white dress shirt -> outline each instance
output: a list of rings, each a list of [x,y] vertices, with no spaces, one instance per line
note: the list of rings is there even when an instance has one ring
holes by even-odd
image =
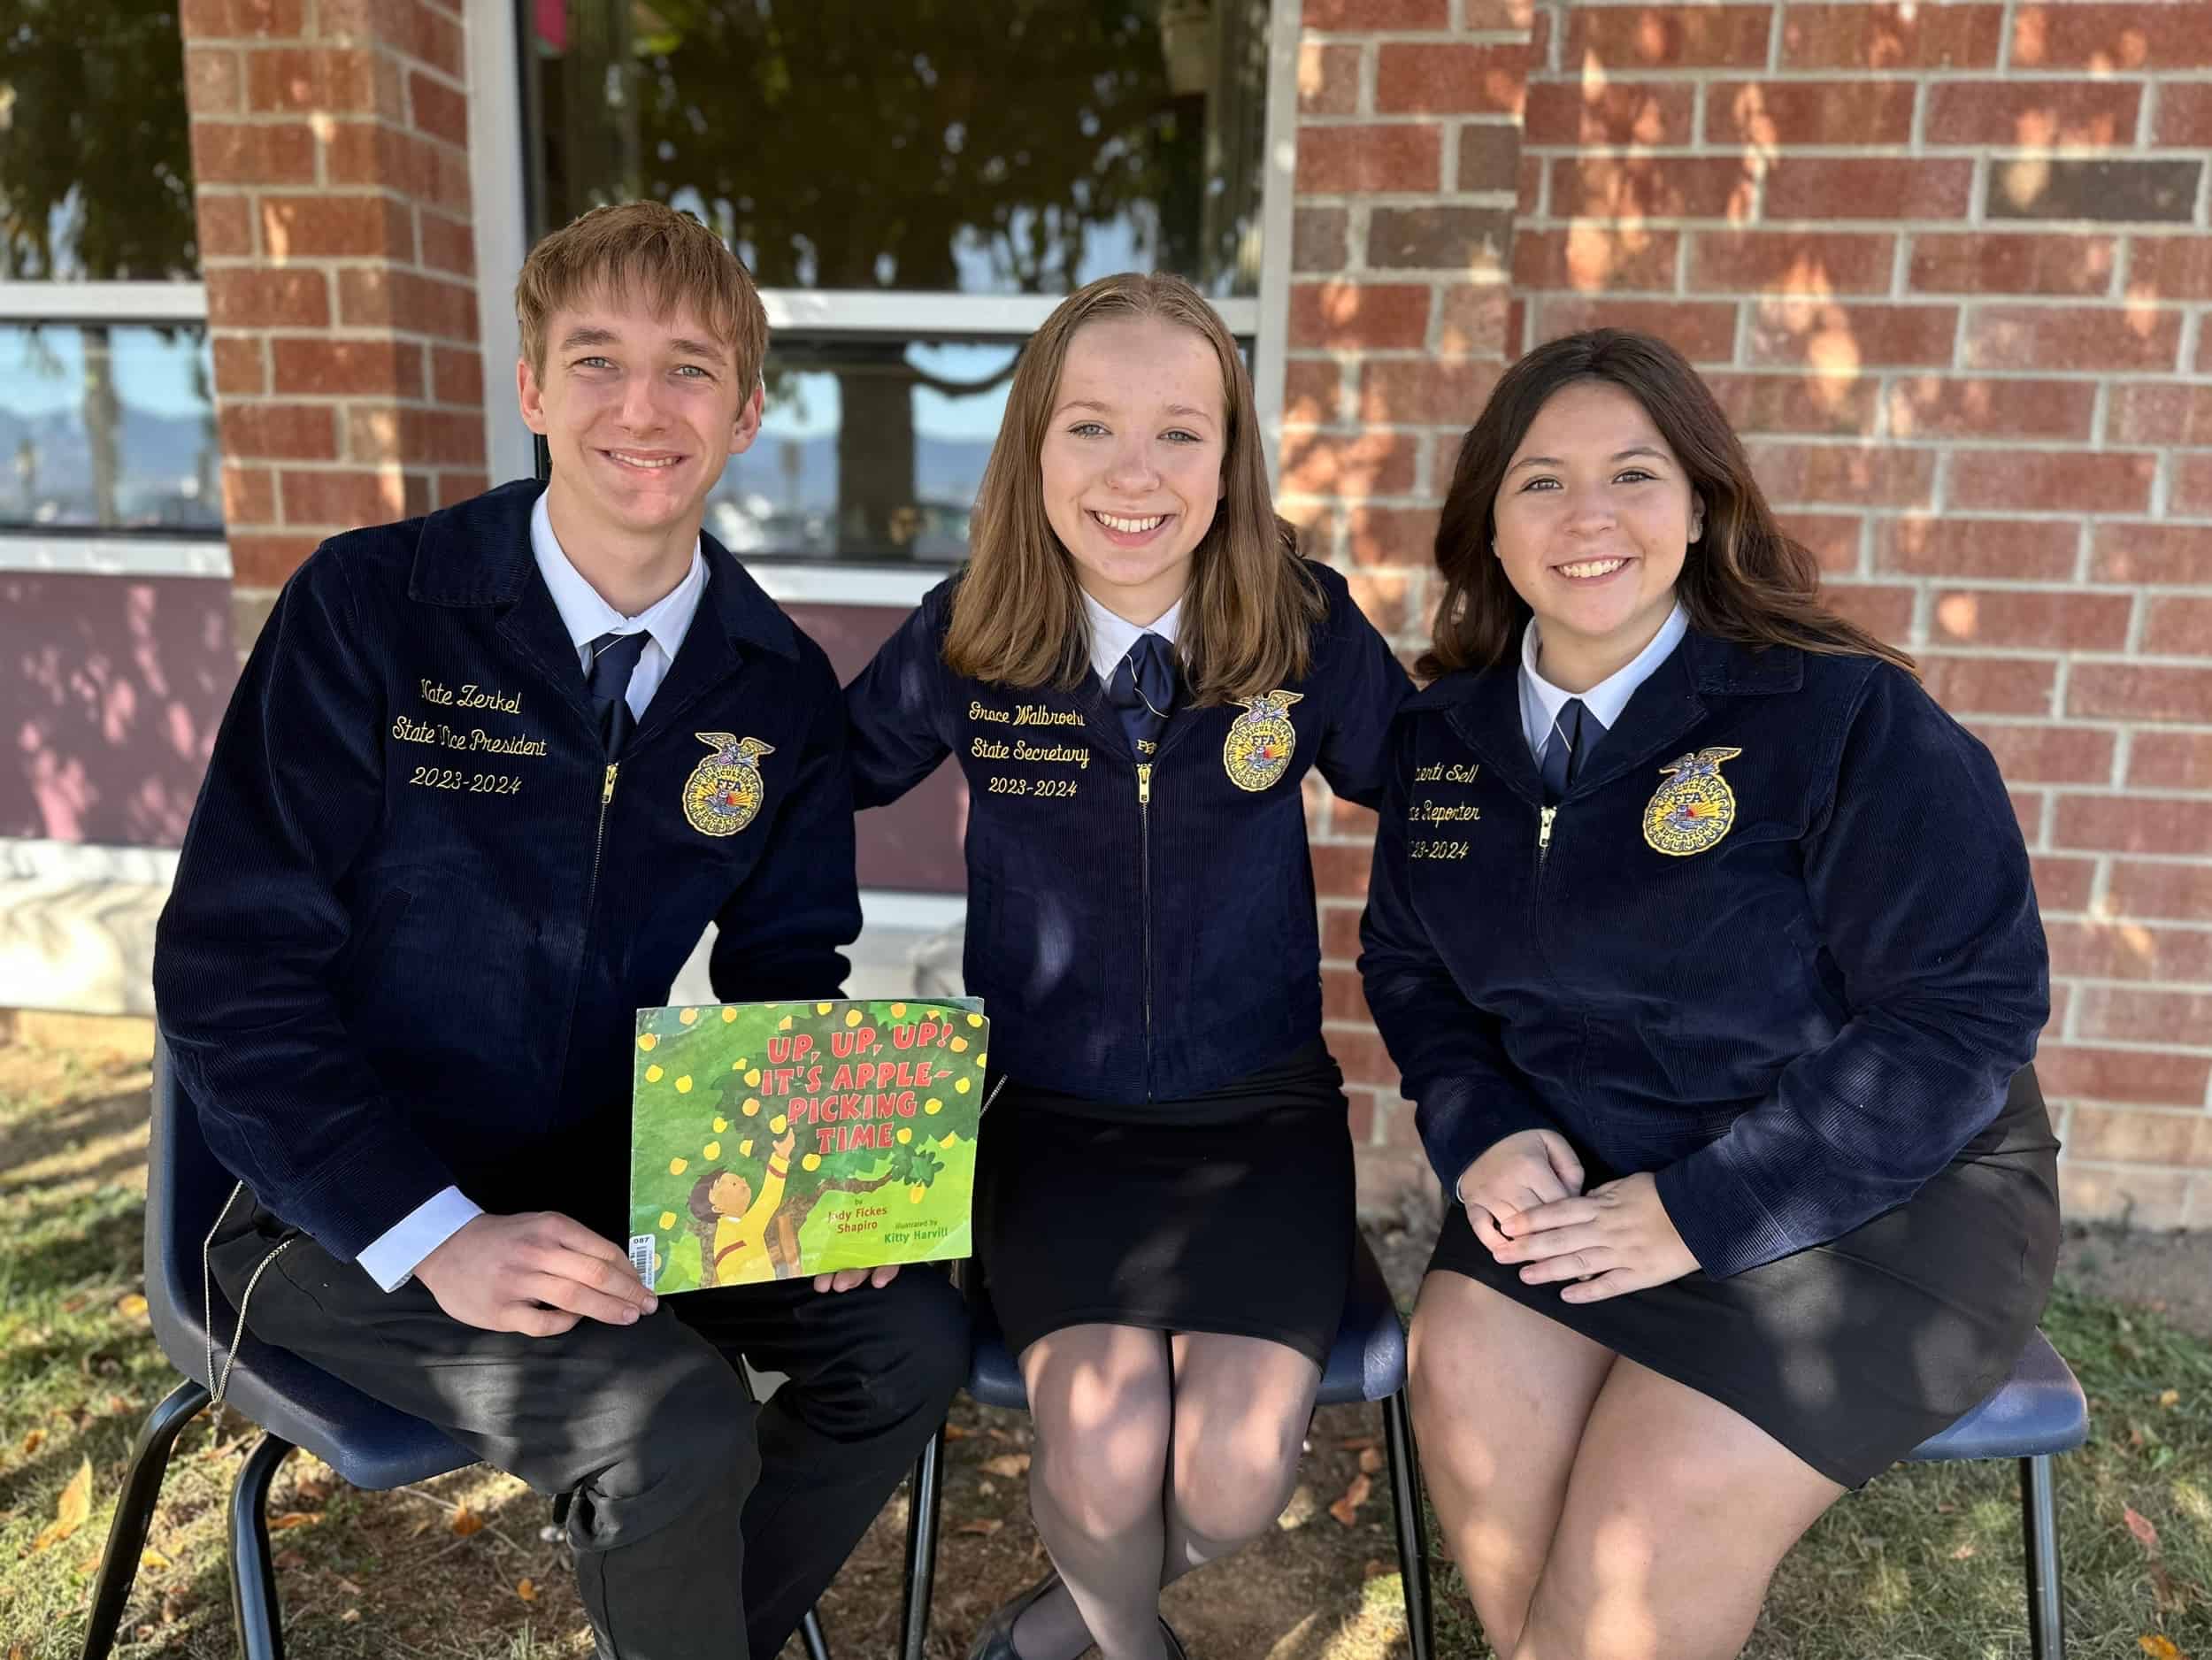
[[[1586,712],[1609,731],[1617,723],[1633,693],[1672,652],[1687,631],[1687,616],[1678,602],[1651,642],[1628,664],[1586,692],[1573,693],[1552,684],[1539,672],[1540,645],[1538,622],[1532,616],[1525,631],[1519,685],[1521,715],[1532,754],[1540,763],[1548,742],[1555,738],[1558,712],[1569,700],[1579,696]]]
[[[641,718],[669,670],[695,614],[707,579],[703,553],[696,541],[688,571],[674,588],[637,617],[624,617],[594,589],[569,560],[552,529],[545,494],[541,494],[533,511],[530,533],[536,565],[577,650],[580,672],[589,673],[590,642],[604,634],[645,632],[651,636],[633,672],[626,696],[634,718]],[[449,1186],[421,1204],[361,1251],[357,1261],[384,1291],[396,1291],[411,1278],[418,1264],[482,1210],[456,1187]]]
[[[1090,661],[1102,686],[1110,686],[1115,670],[1143,633],[1158,634],[1172,647],[1176,640],[1182,600],[1179,600],[1151,624],[1138,626],[1108,609],[1086,591],[1081,595],[1090,632]]]

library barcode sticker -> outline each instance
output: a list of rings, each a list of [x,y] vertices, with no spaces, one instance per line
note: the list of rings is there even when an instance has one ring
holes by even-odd
[[[629,1253],[634,1269],[649,1292],[655,1287],[657,1264],[656,1234],[646,1233],[632,1235],[629,1243]]]

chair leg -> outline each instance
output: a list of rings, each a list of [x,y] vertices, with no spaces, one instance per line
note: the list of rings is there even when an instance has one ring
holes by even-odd
[[[802,1618],[800,1633],[808,1660],[830,1660],[830,1653],[826,1635],[817,1609],[810,1606]]]
[[[2032,1660],[2063,1660],[2064,1648],[2060,1556],[2053,1456],[2043,1455],[2021,1458],[2024,1566]]]
[[[1425,1525],[1422,1510],[1417,1456],[1405,1392],[1402,1388],[1383,1400],[1386,1451],[1393,1489],[1394,1512],[1412,1660],[1432,1660],[1433,1635]]]
[[[198,1382],[188,1379],[171,1392],[150,1414],[137,1438],[94,1586],[89,1618],[81,1652],[83,1660],[104,1660],[111,1651],[133,1587],[175,1440],[210,1401],[209,1390]]]
[[[243,1660],[283,1660],[284,1651],[277,1588],[266,1522],[266,1499],[276,1472],[294,1445],[273,1434],[265,1434],[249,1453],[234,1481],[229,1505],[229,1543],[234,1616]]]
[[[910,1509],[901,1625],[901,1660],[925,1660],[925,1648],[932,1603],[941,1487],[941,1465],[947,1433],[941,1425],[918,1458],[910,1483]]]

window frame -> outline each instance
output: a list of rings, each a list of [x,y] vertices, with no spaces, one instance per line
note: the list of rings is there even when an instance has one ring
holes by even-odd
[[[186,576],[227,579],[232,575],[226,525],[198,530],[58,526],[46,527],[0,525],[0,572],[92,573],[122,576]],[[209,319],[204,281],[0,281],[0,325],[198,326],[205,330]]]

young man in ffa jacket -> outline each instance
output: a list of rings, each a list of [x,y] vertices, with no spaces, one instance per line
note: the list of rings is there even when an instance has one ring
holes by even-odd
[[[449,1433],[541,1491],[565,1496],[581,1591],[604,1656],[772,1657],[933,1430],[968,1368],[965,1315],[943,1277],[918,1271],[715,1289],[658,1308],[624,1251],[633,1010],[658,1003],[710,922],[715,994],[726,1001],[836,995],[858,920],[842,706],[828,661],[700,526],[710,488],[759,430],[766,317],[743,265],[695,219],[641,202],[593,211],[534,249],[518,284],[522,415],[551,446],[550,485],[511,484],[424,518],[333,538],[288,582],[250,657],[220,734],[158,936],[154,973],[163,1033],[211,1146],[242,1183],[212,1248],[213,1272],[253,1332]],[[735,1369],[740,1353],[792,1380],[756,1413]]]

